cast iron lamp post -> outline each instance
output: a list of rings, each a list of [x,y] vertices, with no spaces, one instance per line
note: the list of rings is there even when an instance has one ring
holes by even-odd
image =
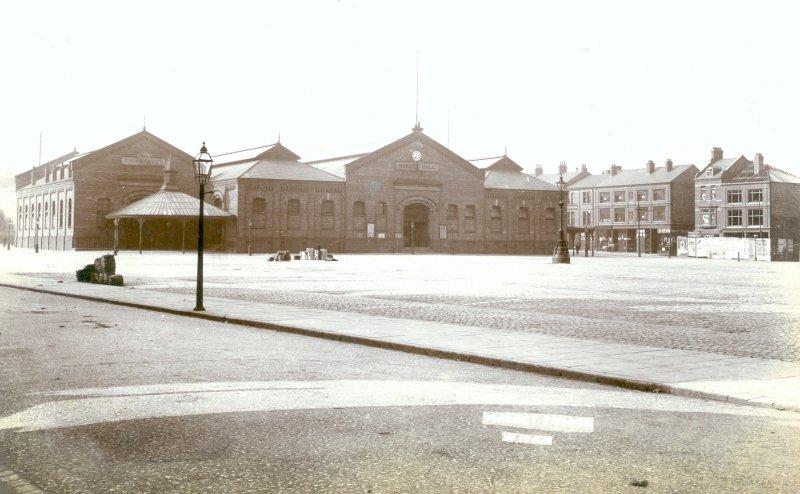
[[[636,234],[637,248],[637,253],[638,257],[641,257],[641,231],[640,227],[641,215],[639,203],[639,196],[637,190],[636,195],[636,206],[637,228]]]
[[[559,190],[559,202],[560,214],[559,212],[560,227],[558,231],[559,237],[552,258],[552,263],[570,263],[570,259],[567,244],[564,238],[564,204],[563,195],[566,184],[563,179],[563,175],[561,175],[558,183],[557,183]]]
[[[205,186],[211,175],[211,167],[213,160],[208,152],[204,142],[194,162],[195,168],[195,177],[199,187],[199,210],[198,229],[197,252],[196,305],[193,311],[204,311],[203,300],[203,268],[204,206]]]

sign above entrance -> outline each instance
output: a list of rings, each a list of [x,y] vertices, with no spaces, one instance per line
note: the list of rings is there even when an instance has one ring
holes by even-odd
[[[396,169],[399,170],[435,172],[439,170],[439,164],[430,163],[402,162],[396,162]]]
[[[154,158],[147,156],[143,157],[122,157],[122,165],[156,165],[162,167],[166,165],[166,160],[162,158]]]

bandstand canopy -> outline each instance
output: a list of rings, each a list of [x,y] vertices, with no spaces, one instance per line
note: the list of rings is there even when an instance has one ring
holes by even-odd
[[[140,218],[144,219],[159,218],[196,219],[199,214],[199,199],[179,191],[162,190],[121,208],[105,216],[110,219],[129,218]],[[208,218],[230,218],[234,215],[205,202],[204,207],[204,216]]]

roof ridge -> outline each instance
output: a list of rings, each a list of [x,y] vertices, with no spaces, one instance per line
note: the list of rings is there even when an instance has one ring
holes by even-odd
[[[351,158],[355,158],[367,155],[369,152],[359,153],[328,158],[316,160],[304,161],[299,162],[310,165],[321,163],[338,160]]]
[[[258,146],[250,148],[236,150],[217,154],[211,157],[219,157],[238,153],[248,151],[252,151],[273,146],[280,143],[275,141],[274,143]]]

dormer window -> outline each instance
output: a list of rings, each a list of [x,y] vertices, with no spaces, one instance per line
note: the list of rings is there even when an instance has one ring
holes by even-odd
[[[710,176],[709,177],[714,175],[714,171],[713,168],[708,168],[706,171],[706,176]]]

